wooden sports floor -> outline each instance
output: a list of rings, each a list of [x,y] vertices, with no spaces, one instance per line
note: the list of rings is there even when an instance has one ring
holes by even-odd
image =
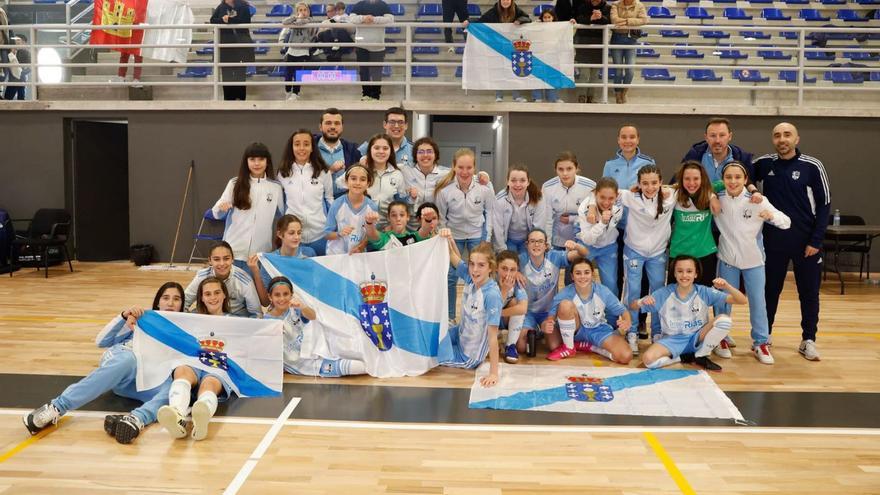
[[[806,362],[797,352],[800,314],[793,280],[787,282],[773,339],[774,366],[762,366],[750,355],[746,308],[733,310],[737,343],[732,360],[716,359],[725,369],[711,376],[731,398],[751,424],[578,414],[467,410],[467,399],[474,372],[440,367],[421,377],[382,380],[365,377],[334,379],[286,377],[283,398],[238,400],[221,407],[206,441],[174,440],[157,426],[149,427],[132,445],[119,445],[101,429],[105,413],[126,411],[136,403],[108,395],[64,417],[59,425],[31,438],[21,423],[21,414],[55,397],[65,386],[94,369],[102,352],[93,343],[95,333],[113,316],[131,305],[148,306],[157,287],[168,279],[187,284],[194,272],[137,270],[129,263],[74,263],[75,273],[54,266],[48,280],[31,268],[0,277],[0,494],[298,494],[423,493],[456,494],[546,493],[563,494],[880,494],[880,288],[859,283],[851,274],[845,297],[840,295],[836,277],[822,286],[819,343],[822,362]],[[559,364],[566,366],[617,366],[596,356],[578,355]],[[554,366],[540,354],[530,364]]]

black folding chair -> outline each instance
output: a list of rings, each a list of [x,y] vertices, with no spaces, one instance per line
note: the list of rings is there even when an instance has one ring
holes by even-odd
[[[38,253],[41,254],[44,263],[45,277],[48,278],[48,253],[50,248],[56,247],[62,250],[68,263],[70,271],[74,272],[66,244],[69,236],[71,224],[71,214],[63,209],[39,209],[29,221],[29,226],[22,236],[16,233],[16,237],[13,241],[13,254],[11,262],[14,268],[17,261],[17,254],[26,249],[35,260]],[[13,274],[14,269],[10,273],[11,278]]]

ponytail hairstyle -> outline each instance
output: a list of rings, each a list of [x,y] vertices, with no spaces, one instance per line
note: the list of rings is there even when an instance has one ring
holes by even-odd
[[[496,263],[499,264],[506,260],[510,260],[514,261],[519,271],[520,267],[520,262],[519,255],[515,252],[508,250],[504,250],[497,254]]]
[[[642,176],[649,174],[657,174],[660,182],[662,184],[662,174],[659,168],[656,165],[652,164],[650,165],[646,165],[640,168],[637,173],[637,181],[640,182]],[[660,191],[658,191],[657,208],[655,219],[659,219],[660,216],[663,212],[663,208],[662,185]]]
[[[469,148],[460,148],[454,153],[452,165],[449,173],[438,181],[435,187],[435,197],[442,189],[450,184],[455,177],[455,167],[459,159],[465,156],[469,156],[473,159],[475,167],[475,176],[477,172],[476,167],[476,157],[473,151]]]
[[[293,290],[291,281],[287,277],[283,276],[278,276],[271,279],[268,284],[267,291],[270,295],[275,286],[280,285],[287,285],[293,295]]]
[[[531,179],[526,165],[520,163],[509,166],[507,177],[508,182],[509,181],[511,173],[515,171],[520,171],[525,173],[528,180],[527,192],[529,199],[529,205],[536,206],[542,197],[542,193],[540,187]],[[508,193],[509,195],[509,187],[507,187]]]
[[[487,257],[488,263],[489,263],[490,273],[494,273],[497,269],[497,261],[491,243],[484,241],[477,246],[471,250],[468,256],[468,262],[474,254],[481,254]]]
[[[372,186],[374,182],[374,176],[372,172],[366,166],[359,163],[354,163],[347,168],[344,174],[344,180],[346,182],[352,170],[359,168],[365,171],[367,178],[368,187]],[[370,195],[366,194],[368,197]]]
[[[267,162],[265,173],[266,179],[274,178],[275,174],[272,162],[271,154],[268,148],[265,144],[258,142],[254,142],[245,149],[242,156],[239,172],[233,190],[233,206],[241,210],[247,210],[251,208],[250,187],[250,171],[248,165],[248,158],[266,158]]]
[[[570,151],[564,151],[559,153],[556,158],[554,164],[554,170],[559,163],[565,161],[571,161],[579,170],[579,164],[576,156],[574,152]]]
[[[309,158],[309,162],[312,167],[312,179],[317,179],[321,173],[327,171],[328,168],[322,156],[318,147],[318,142],[314,135],[308,130],[301,128],[293,132],[287,140],[282,157],[282,161],[278,170],[278,174],[283,177],[289,177],[291,174],[292,166],[295,161],[293,150],[293,146],[294,138],[298,135],[305,134],[309,136],[311,143],[311,152]],[[297,6],[301,5],[298,2]]]
[[[196,313],[201,314],[208,314],[208,310],[203,300],[203,290],[204,286],[210,283],[217,283],[221,286],[224,296],[224,298],[221,309],[224,314],[229,313],[229,294],[228,289],[224,283],[218,278],[212,276],[204,279],[199,283],[197,291],[196,309]]]
[[[728,167],[735,167],[741,169],[743,173],[745,183],[748,184],[750,178],[747,170],[742,162],[735,160],[733,160],[724,165],[722,169],[722,177],[724,176],[724,172],[726,171]]]
[[[597,195],[598,191],[608,188],[612,189],[616,195],[618,192],[618,182],[612,177],[606,176],[600,178],[596,181],[596,185],[594,189],[594,195]],[[596,208],[598,212],[603,211],[596,200]]]
[[[296,215],[290,214],[285,214],[276,221],[273,243],[273,248],[277,250],[281,247],[282,243],[281,236],[287,229],[291,223],[298,223],[301,229],[303,225],[302,222]]]
[[[708,210],[711,197],[713,193],[713,188],[710,180],[704,168],[701,163],[694,160],[688,160],[683,163],[676,174],[675,182],[677,183],[676,200],[682,207],[687,207],[691,200],[694,206],[699,210]],[[701,180],[700,189],[692,196],[684,187],[683,178],[686,170],[696,170],[700,173]]]
[[[369,140],[366,152],[366,167],[370,174],[371,175],[375,175],[375,164],[371,152],[373,144],[378,140],[385,140],[388,144],[390,151],[387,163],[388,166],[396,170],[398,169],[396,162],[396,156],[390,136],[383,133],[373,135]]]

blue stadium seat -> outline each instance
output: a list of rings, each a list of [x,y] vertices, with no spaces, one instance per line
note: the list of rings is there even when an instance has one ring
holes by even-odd
[[[636,57],[645,58],[659,58],[660,54],[656,52],[653,48],[644,47],[642,48],[637,48],[636,53]]]
[[[57,0],[33,0],[33,3],[36,4],[55,4]]]
[[[212,74],[212,67],[186,67],[184,71],[177,74],[177,78],[206,78]]]
[[[661,6],[652,6],[648,8],[647,13],[650,18],[657,19],[673,19],[676,17],[669,10],[668,8]]]
[[[476,17],[480,17],[482,14],[481,9],[478,5],[469,3],[467,7],[468,15],[471,16]]]
[[[842,5],[846,4],[847,0],[821,0],[822,5]]]
[[[461,78],[463,73],[463,68],[460,66],[458,66],[455,71],[455,77],[457,78]]]
[[[830,18],[826,16],[822,15],[820,11],[816,9],[801,9],[798,17],[806,21],[821,22],[826,22],[830,20]]]
[[[785,4],[788,5],[808,5],[810,2],[810,0],[785,0]]]
[[[736,0],[714,0],[713,4],[714,3],[718,4],[721,3],[731,3],[736,4]]]
[[[422,4],[420,5],[417,13],[417,17],[421,17],[442,16],[442,8],[441,4],[430,3],[432,4]]]
[[[676,77],[670,74],[667,69],[642,69],[642,76],[644,80],[651,81],[675,81]]]
[[[354,5],[353,3],[349,3],[348,5],[347,3],[345,10],[345,14],[351,14],[353,10]]]
[[[702,30],[698,33],[705,38],[710,39],[725,39],[730,38],[730,34],[719,30]]]
[[[782,37],[789,40],[797,40],[799,36],[797,32],[793,31],[782,31],[778,34]]]
[[[246,77],[252,77],[256,75],[257,73],[257,68],[254,66],[248,66],[246,69]]]
[[[267,72],[267,77],[279,78],[285,76],[285,67],[279,66],[275,66],[268,74]]]
[[[326,16],[326,5],[318,3],[310,4],[310,15],[313,17]]]
[[[713,70],[709,69],[689,69],[687,72],[687,77],[696,82],[714,82],[721,81],[724,79],[722,77],[715,74]]]
[[[394,46],[387,46],[385,50],[385,53],[388,54],[392,54],[397,52],[398,47]]]
[[[857,3],[861,5],[873,5],[880,4],[880,0],[856,0]]]
[[[764,31],[739,31],[739,35],[745,38],[762,39],[770,39],[772,35],[762,32]]]
[[[750,3],[755,4],[769,4],[773,3],[773,0],[749,0]]]
[[[457,46],[459,47],[455,47],[455,54],[458,55],[463,55],[464,53],[464,47],[462,46]]]
[[[757,50],[757,55],[767,60],[791,60],[793,56],[785,53],[780,50]]]
[[[251,15],[251,16],[256,15],[257,11],[257,9],[254,5],[249,3],[248,5],[249,7],[249,11]]]
[[[870,81],[876,82],[880,81],[880,72],[871,72],[869,77]]]
[[[281,33],[282,27],[265,27],[261,28],[253,29],[253,33],[259,35],[277,35]],[[280,25],[280,21],[277,21]]]
[[[748,58],[748,54],[743,53],[739,50],[733,49],[721,49],[720,51],[719,58],[724,59],[739,60]]]
[[[714,15],[709,14],[705,8],[699,7],[687,7],[685,10],[685,14],[688,18],[698,20],[703,20],[714,19]]]
[[[271,10],[265,15],[268,17],[286,17],[290,16],[293,12],[293,7],[288,4],[278,4],[273,6]]]
[[[417,46],[412,48],[412,55],[435,55],[439,54],[439,47],[435,46]]]
[[[678,48],[672,50],[672,55],[678,58],[686,58],[701,59],[705,57],[705,54],[699,53],[697,50],[688,48]]]
[[[734,20],[752,20],[753,16],[747,14],[744,9],[733,7],[729,7],[723,9],[724,15],[727,19]]]
[[[265,46],[258,46],[253,49],[255,50],[254,51],[255,55],[264,55],[268,53],[269,51],[269,47]],[[271,41],[263,40],[257,40],[256,43],[258,44],[262,44],[270,42]]]
[[[419,34],[438,35],[442,32],[441,28],[435,27],[416,27],[413,34]]]
[[[732,71],[733,77],[741,82],[769,82],[770,78],[762,76],[759,70],[737,69]]]
[[[849,9],[841,9],[837,11],[837,18],[844,21],[849,22],[867,22],[868,19],[859,15],[856,11]]]
[[[820,61],[832,61],[836,58],[834,52],[827,52],[811,51],[807,50],[809,51],[805,51],[805,56],[807,60]]]
[[[783,70],[779,72],[779,79],[786,82],[793,83],[797,83],[797,78],[798,72],[795,70]],[[804,79],[804,83],[815,83],[817,79],[814,77],[810,77],[805,74]]]
[[[388,27],[386,28],[385,29],[385,33],[388,34],[399,34],[403,31],[401,27]]]
[[[382,74],[383,78],[390,78],[392,75],[393,70],[391,66],[383,66],[382,69]]]
[[[864,81],[864,77],[859,74],[851,72],[829,72],[824,73],[824,80],[829,80],[836,84],[862,84]]]
[[[195,53],[198,55],[212,55],[214,52],[214,48],[211,46],[207,47],[203,47],[196,50]]]
[[[416,66],[412,68],[412,72],[411,70],[412,77],[427,78],[434,78],[438,77],[439,72],[437,66]]]
[[[764,8],[761,15],[765,20],[776,21],[787,21],[791,20],[791,17],[784,14],[781,9],[775,8]]]
[[[401,16],[405,15],[405,6],[399,3],[391,3],[393,4],[388,4],[390,10],[393,16]]]
[[[685,38],[689,37],[689,34],[681,30],[659,30],[661,36],[665,38]]]
[[[880,60],[880,56],[876,53],[868,52],[850,52],[844,51],[842,55],[844,58],[848,58],[854,61],[875,61]],[[851,46],[850,48],[862,48],[859,46]]]
[[[540,17],[543,11],[550,8],[554,8],[554,5],[550,4],[540,4],[542,5],[535,6],[533,10],[533,13],[535,17]]]

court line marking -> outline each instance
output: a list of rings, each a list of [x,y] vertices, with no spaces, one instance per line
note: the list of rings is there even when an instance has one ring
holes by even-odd
[[[223,495],[236,495],[268,448],[275,439],[283,427],[285,422],[290,416],[299,403],[301,399],[297,397],[293,397],[288,403],[282,412],[274,422],[263,438],[232,481],[223,492]]]
[[[684,495],[697,495],[687,480],[678,468],[673,460],[668,454],[662,445],[653,433],[646,431],[642,435],[662,463],[670,476]]]
[[[412,430],[417,431],[459,431],[545,433],[640,433],[648,432],[659,433],[700,434],[762,434],[777,435],[880,436],[880,428],[783,427],[706,426],[645,426],[559,425],[450,424],[379,422],[329,420],[288,419],[282,422],[284,426],[337,428],[344,429]],[[278,418],[234,417],[214,417],[211,421],[215,423],[251,425],[274,425]],[[119,414],[119,411],[70,411],[64,417],[102,418],[108,414]],[[32,409],[24,409],[0,408],[0,416],[20,415]]]
[[[19,443],[5,452],[0,457],[0,464],[8,460],[26,448],[57,429],[60,425],[69,418],[63,417],[57,423],[40,431],[36,434]]]

